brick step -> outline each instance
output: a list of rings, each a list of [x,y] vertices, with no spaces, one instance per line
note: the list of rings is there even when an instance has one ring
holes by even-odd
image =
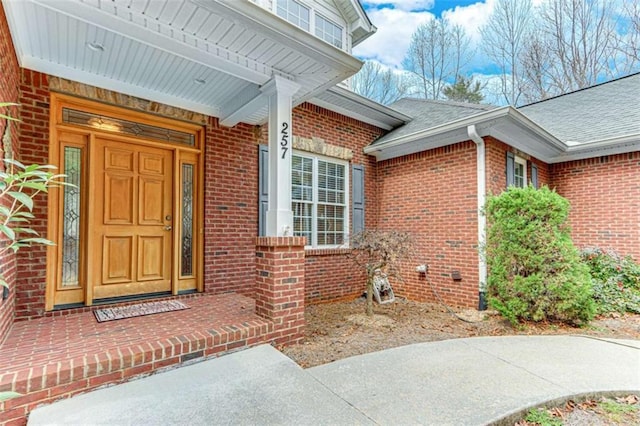
[[[36,342],[25,342],[24,350],[13,346],[27,336],[19,336],[22,323],[16,323],[7,340],[0,348],[0,391],[13,391],[23,395],[0,403],[0,424],[25,425],[28,413],[37,406],[73,396],[98,387],[120,383],[185,364],[195,362],[277,339],[273,323],[254,314],[253,300],[238,295],[196,298],[188,301],[193,307],[188,310],[137,318],[133,321],[123,320],[95,325],[90,312],[81,314],[84,318],[72,316],[56,318],[52,321],[42,320],[41,328],[34,339],[43,343],[56,335],[56,321],[65,321],[59,326],[69,326],[70,321],[83,324],[83,340],[69,335],[67,343],[58,341],[56,347],[46,352],[46,347],[38,348]],[[113,341],[103,336],[117,334],[124,344],[115,346]],[[180,322],[168,333],[163,329],[171,323]],[[28,330],[38,326],[32,323]],[[85,329],[88,322],[92,329]]]

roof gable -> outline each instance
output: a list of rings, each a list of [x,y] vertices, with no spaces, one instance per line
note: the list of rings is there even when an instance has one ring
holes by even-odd
[[[435,127],[463,118],[467,117],[496,108],[495,106],[489,105],[465,103],[459,102],[408,98],[404,98],[390,105],[391,108],[404,114],[412,118],[408,123],[383,136],[373,143],[376,144],[399,138],[427,129]]]

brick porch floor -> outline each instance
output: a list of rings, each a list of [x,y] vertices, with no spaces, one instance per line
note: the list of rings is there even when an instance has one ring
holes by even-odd
[[[182,299],[191,309],[101,323],[97,322],[92,312],[50,317],[15,323],[5,341],[0,347],[0,391],[13,391],[24,395],[0,403],[0,424],[25,424],[28,411],[43,403],[49,403],[103,385],[116,383],[190,361],[218,355],[235,349],[247,347],[271,340],[274,328],[273,323],[256,315],[254,300],[237,294],[203,295]]]

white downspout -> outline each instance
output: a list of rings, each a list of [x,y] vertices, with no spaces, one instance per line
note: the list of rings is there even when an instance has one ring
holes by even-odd
[[[476,144],[477,150],[477,191],[478,225],[478,257],[479,263],[478,267],[479,277],[479,310],[486,310],[486,301],[485,297],[487,276],[487,268],[483,251],[486,239],[486,218],[484,214],[484,207],[486,199],[486,162],[485,145],[484,141],[479,135],[474,124],[467,127],[468,137]]]

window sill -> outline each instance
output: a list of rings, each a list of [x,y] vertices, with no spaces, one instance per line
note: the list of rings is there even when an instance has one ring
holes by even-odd
[[[305,256],[319,256],[340,255],[346,255],[352,250],[348,248],[305,248]]]

